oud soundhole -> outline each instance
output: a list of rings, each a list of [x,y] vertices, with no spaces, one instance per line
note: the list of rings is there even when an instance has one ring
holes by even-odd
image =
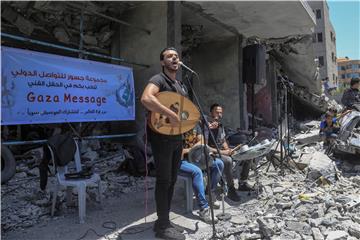
[[[155,119],[154,125],[156,129],[159,129],[168,124],[170,124],[170,119],[162,114],[160,114],[158,118]],[[178,114],[179,112],[180,105],[179,102],[174,102],[176,103],[171,104],[169,108],[174,112]],[[179,115],[181,121],[188,120],[190,115],[188,111],[184,111],[180,113],[180,117]]]
[[[189,117],[189,113],[187,111],[183,111],[181,114],[180,118],[182,119],[180,120],[187,120]]]

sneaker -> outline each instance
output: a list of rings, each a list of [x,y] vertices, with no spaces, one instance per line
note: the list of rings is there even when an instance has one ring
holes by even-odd
[[[205,208],[199,211],[199,218],[206,223],[211,224],[212,222],[211,214],[210,209],[208,206],[207,208]],[[217,223],[218,221],[218,219],[214,217],[214,223]]]
[[[155,237],[162,239],[171,240],[185,240],[185,236],[169,224],[170,225],[165,228],[158,228],[155,234]]]
[[[239,184],[238,190],[241,191],[254,191],[254,188],[251,186],[246,182]]]
[[[239,202],[240,200],[240,198],[237,193],[234,187],[232,186],[233,187],[229,187],[227,195],[227,197],[231,200],[235,202]]]
[[[212,196],[211,194],[212,200],[212,205],[214,209],[220,209],[220,203],[221,202],[217,201],[215,192],[212,192]],[[209,200],[209,195],[208,198]]]
[[[214,209],[220,209],[221,204],[220,203],[218,200],[214,200],[216,201],[213,201],[212,205]]]

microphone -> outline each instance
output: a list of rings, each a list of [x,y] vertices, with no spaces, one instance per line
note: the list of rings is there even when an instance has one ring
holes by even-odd
[[[193,74],[197,73],[196,72],[184,64],[183,62],[179,61],[179,64],[187,70]]]

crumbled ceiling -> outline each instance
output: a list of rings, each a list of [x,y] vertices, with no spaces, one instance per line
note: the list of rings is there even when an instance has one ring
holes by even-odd
[[[94,50],[98,52],[108,54],[110,51],[111,38],[115,32],[113,25],[117,23],[91,13],[95,12],[115,18],[120,18],[121,14],[126,10],[135,7],[141,3],[133,2],[77,2],[39,1],[23,2],[17,1],[15,2],[1,2],[1,7],[2,19],[1,24],[2,32],[19,32],[26,36],[37,37],[44,40],[45,39],[51,42],[60,42],[67,45],[78,47],[80,42],[80,25],[82,12],[81,9],[85,9],[83,17],[83,40],[85,49]]]
[[[321,89],[320,80],[318,79],[319,75],[319,70],[314,60],[315,56],[313,47],[312,36],[310,35],[304,35],[300,36],[295,36],[279,39],[267,39],[266,44],[270,54],[274,56],[277,61],[281,64],[283,69],[287,74],[290,79],[298,85],[307,88],[311,93],[321,94]]]
[[[314,93],[319,93],[321,89],[320,82],[317,78],[318,72],[317,65],[314,61],[315,57],[313,49],[311,35],[314,24],[314,20],[311,12],[300,1],[274,2],[269,3],[265,1],[253,2],[249,1],[233,2],[206,2],[182,2],[182,14],[183,22],[187,27],[183,29],[183,42],[196,47],[200,42],[217,41],[241,34],[247,40],[247,44],[259,43],[266,46],[267,52],[271,53],[282,66],[284,70],[288,75],[297,85],[305,87],[310,91]],[[201,31],[189,31],[197,28],[195,26],[202,26]],[[185,45],[185,49],[190,48]]]

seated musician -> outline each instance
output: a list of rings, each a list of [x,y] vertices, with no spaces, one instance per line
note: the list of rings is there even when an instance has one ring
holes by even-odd
[[[209,124],[209,127],[215,138],[216,144],[220,147],[221,158],[224,163],[224,172],[226,180],[228,187],[228,192],[227,197],[231,200],[237,202],[241,200],[235,189],[234,184],[233,173],[232,175],[233,161],[231,157],[233,152],[228,145],[226,141],[226,137],[224,127],[221,122],[223,114],[223,107],[215,102],[210,108],[210,116],[208,120]],[[238,190],[241,191],[252,191],[253,189],[247,182],[249,174],[251,163],[250,161],[244,161],[242,164],[242,169],[240,175]],[[214,152],[216,147],[208,132],[205,133],[205,139]]]
[[[187,176],[191,175],[193,188],[195,193],[199,208],[200,208],[199,215],[200,219],[207,223],[211,223],[211,216],[208,202],[205,196],[205,190],[202,170],[194,164],[188,161],[188,154],[192,147],[200,144],[204,144],[204,139],[199,124],[194,129],[186,133],[185,134],[185,141],[183,151],[183,155],[181,163],[180,168],[179,174],[183,176]],[[215,159],[211,156],[210,159],[211,185],[211,191],[213,203],[213,207],[217,209],[221,207],[218,201],[216,201],[216,196],[214,192],[219,181],[222,172],[224,167],[223,162],[219,159]],[[214,220],[217,221],[217,219]]]

